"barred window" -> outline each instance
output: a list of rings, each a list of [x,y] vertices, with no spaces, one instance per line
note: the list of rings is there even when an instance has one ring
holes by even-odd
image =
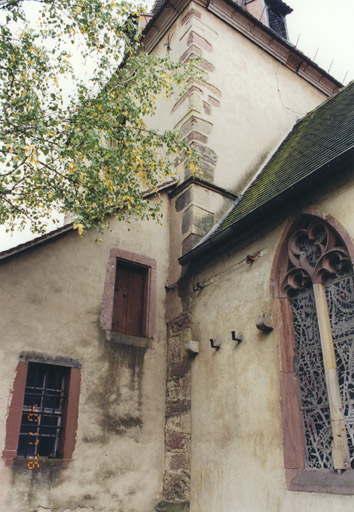
[[[56,464],[65,465],[72,459],[75,447],[78,422],[80,388],[81,376],[81,363],[77,360],[61,356],[51,357],[41,353],[25,352],[20,353],[11,394],[11,399],[6,424],[6,431],[5,444],[2,454],[6,466],[12,466],[17,463],[26,465],[30,469],[39,469],[41,465],[38,459],[56,459]]]
[[[26,382],[19,438],[17,456],[30,459],[37,458],[61,458],[63,453],[63,436],[65,424],[65,414],[67,399],[68,378],[70,369],[66,367],[37,363],[29,363]]]

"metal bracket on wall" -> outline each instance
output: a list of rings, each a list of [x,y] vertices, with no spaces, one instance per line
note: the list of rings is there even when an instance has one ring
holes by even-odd
[[[217,351],[220,348],[221,344],[221,342],[219,338],[215,338],[217,339],[210,339],[210,341],[211,347],[216,349]]]
[[[237,347],[243,340],[243,334],[241,333],[237,333],[236,335],[236,331],[232,331],[231,334],[232,340],[237,342]]]

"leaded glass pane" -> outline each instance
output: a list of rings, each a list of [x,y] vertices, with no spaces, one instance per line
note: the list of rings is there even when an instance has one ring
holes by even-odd
[[[326,285],[326,292],[335,351],[338,374],[339,384],[343,408],[345,425],[347,433],[350,456],[351,466],[354,470],[354,342],[354,278],[352,274],[340,278]]]
[[[333,468],[331,453],[332,433],[329,406],[318,323],[314,296],[312,288],[301,292],[291,299],[294,327],[296,351],[296,369],[300,384],[301,409],[303,414],[306,454],[306,468],[321,469]]]

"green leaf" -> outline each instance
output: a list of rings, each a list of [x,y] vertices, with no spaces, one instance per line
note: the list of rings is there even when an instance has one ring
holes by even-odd
[[[94,226],[101,230],[105,228],[110,217],[121,219],[138,218],[159,218],[160,212],[159,205],[145,199],[144,192],[157,190],[159,184],[174,176],[176,159],[187,166],[195,166],[198,156],[192,152],[179,133],[171,131],[166,132],[149,129],[147,119],[156,113],[156,99],[180,91],[178,87],[199,74],[196,65],[176,63],[169,59],[137,52],[139,47],[141,34],[137,31],[137,6],[132,3],[103,0],[58,0],[54,2],[43,2],[38,12],[38,20],[26,26],[26,5],[33,7],[30,0],[25,0],[15,6],[6,4],[6,23],[0,24],[0,152],[0,174],[2,186],[0,190],[0,219],[13,227],[29,221],[34,232],[42,233],[46,219],[55,208],[76,218],[84,230]],[[86,61],[90,63],[93,75],[85,83],[81,76],[81,64]],[[69,99],[63,92],[63,79],[70,83]],[[73,56],[81,51],[79,66],[75,68]],[[79,45],[68,49],[70,43]],[[119,65],[124,58],[124,67]]]

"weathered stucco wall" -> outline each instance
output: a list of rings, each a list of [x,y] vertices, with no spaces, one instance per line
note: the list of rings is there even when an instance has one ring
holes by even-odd
[[[217,16],[192,2],[179,17],[153,50],[162,57],[168,54],[174,59],[187,60],[192,56],[201,56],[201,66],[206,73],[204,82],[198,81],[191,83],[183,99],[175,98],[171,101],[159,99],[156,118],[151,120],[151,125],[160,129],[178,128],[190,143],[194,144],[201,154],[200,168],[205,179],[234,192],[239,193],[253,176],[267,157],[278,145],[297,120],[326,99],[325,95]]]
[[[165,322],[165,285],[168,267],[168,208],[164,198],[162,223],[141,221],[128,224],[112,222],[112,232],[106,232],[99,244],[94,242],[97,233],[91,232],[82,240],[75,231],[11,258],[0,265],[1,320],[0,403],[0,444],[2,452],[5,441],[6,420],[18,357],[21,351],[32,351],[50,356],[63,356],[80,360],[82,367],[82,375],[77,440],[73,460],[66,469],[48,468],[40,463],[40,469],[15,469],[4,466],[4,460],[0,459],[0,512],[61,511],[150,512],[159,500],[162,491],[166,329]],[[124,249],[154,258],[157,265],[157,297],[156,330],[151,348],[144,349],[132,346],[118,345],[107,341],[99,324],[107,262],[111,248]]]
[[[236,194],[240,193],[255,175],[267,158],[278,146],[297,120],[324,100],[326,96],[217,16],[192,1],[153,49],[155,54],[185,61],[196,55],[201,58],[200,65],[205,70],[205,81],[197,80],[189,83],[183,96],[176,95],[170,99],[158,98],[156,116],[148,122],[153,127],[160,130],[177,128],[185,138],[200,154],[199,170],[196,175],[207,181]],[[210,193],[201,209],[201,201],[197,200],[198,209],[187,207],[176,212],[172,206],[170,251],[171,255],[170,285],[178,279],[180,271],[177,259],[195,245],[229,208],[231,202],[221,195]],[[181,183],[189,175],[183,171],[183,161],[179,167]],[[189,215],[189,227],[184,226]]]
[[[354,218],[350,207],[354,183],[351,175],[347,175],[338,185],[333,185],[309,202],[295,206],[285,214],[279,212],[282,219],[266,232],[255,233],[248,243],[231,248],[219,255],[195,266],[192,287],[192,339],[200,341],[199,353],[192,362],[192,453],[191,457],[192,479],[191,512],[198,512],[335,512],[350,512],[353,508],[353,496],[349,496],[287,491],[283,455],[279,387],[280,361],[278,324],[269,335],[256,329],[256,317],[261,313],[274,313],[274,305],[270,290],[271,269],[274,257],[288,214],[300,212],[303,207],[318,208],[326,214],[333,216],[354,239]],[[244,340],[238,345],[232,340],[231,331],[242,334]],[[219,350],[211,348],[209,339],[219,340],[222,344]],[[261,253],[252,264],[246,264],[246,256]]]
[[[193,279],[187,272],[181,280],[177,257],[207,231],[229,205],[233,197],[203,183],[183,190],[170,200],[164,195],[162,224],[150,222],[114,223],[100,244],[94,244],[95,232],[80,240],[76,233],[69,233],[0,264],[2,314],[0,320],[3,354],[0,364],[0,444],[4,446],[7,414],[18,355],[23,351],[78,359],[83,367],[77,439],[73,460],[66,469],[42,465],[38,471],[0,466],[0,512],[75,512],[150,512],[156,510],[188,510],[191,497],[191,512],[323,512],[350,512],[353,498],[286,492],[282,450],[279,397],[279,340],[276,330],[267,336],[256,331],[255,315],[274,309],[269,291],[270,269],[283,224],[243,245],[195,267]],[[166,101],[159,97],[156,117],[150,126],[165,129],[177,128],[201,152],[200,168],[206,181],[239,193],[298,119],[324,99],[324,95],[228,25],[196,3],[191,3],[159,42],[154,52],[165,56],[169,48],[172,56],[186,61],[193,54],[201,56],[207,79],[190,84],[184,97]],[[108,342],[99,324],[106,267],[111,247],[153,257],[157,264],[157,307],[156,330],[152,348],[145,349]],[[318,198],[318,205],[340,221],[354,235],[354,221],[350,217],[350,191],[343,186],[332,196]],[[200,340],[200,354],[193,360],[184,348],[185,341]],[[252,266],[244,262],[247,254],[261,253]],[[221,348],[217,351],[210,347],[209,339],[220,340]],[[237,346],[230,333],[243,334],[243,341]],[[169,300],[165,317],[167,283]]]

